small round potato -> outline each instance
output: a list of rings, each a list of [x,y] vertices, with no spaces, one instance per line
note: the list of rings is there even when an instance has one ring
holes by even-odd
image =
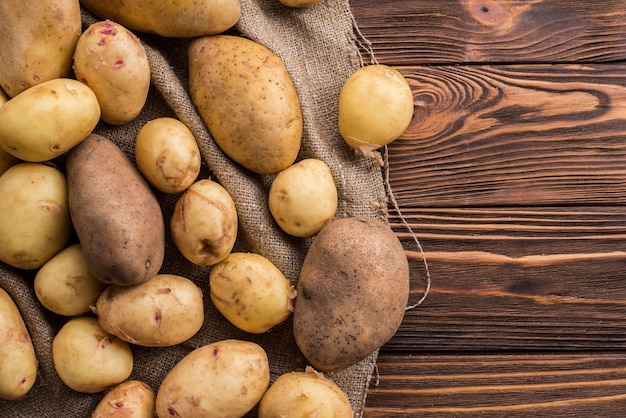
[[[37,269],[65,247],[72,231],[72,227],[69,210],[67,182],[65,175],[55,168],[42,164],[24,162],[13,166],[0,176],[0,260],[17,268],[28,270]]]
[[[34,281],[34,288],[36,296],[41,304],[49,310],[60,315],[70,316],[79,315],[90,311],[90,306],[95,303],[101,292],[105,289],[106,285],[95,277],[90,270],[80,244],[73,244],[60,252],[43,265],[36,275]]]
[[[156,413],[157,417],[232,418],[242,417],[258,403],[269,386],[270,375],[269,362],[265,350],[257,343],[232,339],[220,341],[197,348],[179,361],[164,378],[157,393],[156,402]]]
[[[152,186],[165,193],[174,194],[181,193],[194,183],[199,174],[201,165],[200,151],[194,136],[187,126],[177,119],[166,117],[162,117],[147,122],[140,130],[136,137],[135,150],[136,162],[139,170]]]
[[[90,418],[109,418],[113,417],[128,418],[154,418],[155,394],[153,390],[150,386],[143,382],[135,380],[128,380],[112,388],[101,400],[92,414]]]
[[[210,297],[217,309],[234,325],[240,329],[252,333],[263,333],[286,320],[293,311],[293,300],[296,294],[295,289],[279,269],[265,257],[252,253],[240,253],[231,254],[210,270]]]
[[[231,252],[237,236],[238,220],[235,204],[227,190],[217,183],[207,178],[193,183],[177,200],[171,220],[171,231],[175,244],[184,257],[196,265],[209,266],[219,263]]]
[[[258,418],[293,417],[342,418],[353,418],[353,411],[346,393],[332,381],[308,366],[305,371],[297,371],[284,374],[278,377],[266,392],[259,403]]]
[[[371,158],[376,158],[383,162],[377,149],[392,142],[402,135],[409,125],[413,116],[414,108],[413,98],[411,89],[405,78],[394,68],[380,64],[363,67],[353,73],[343,86],[340,93],[338,115],[340,132],[345,141],[358,153]]]
[[[301,161],[280,172],[274,179],[270,188],[268,201],[270,212],[280,227],[289,234],[299,237],[310,237],[315,235],[327,224],[331,221],[336,212],[338,199],[337,192],[330,168],[321,160],[310,158]]]
[[[52,348],[54,367],[62,381],[73,390],[84,393],[97,393],[122,382],[130,376],[133,368],[133,354],[128,344],[114,336],[107,333],[101,328],[96,318],[90,317],[76,317],[71,319],[64,325],[53,339]]]

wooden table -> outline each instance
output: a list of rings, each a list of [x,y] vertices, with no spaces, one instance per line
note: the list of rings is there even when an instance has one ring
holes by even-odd
[[[388,147],[390,185],[403,215],[423,246],[432,281],[430,293],[422,305],[408,313],[396,336],[379,351],[378,374],[370,386],[364,417],[429,417],[626,416],[626,60],[626,1],[540,0],[517,1],[461,0],[353,0],[351,5],[360,30],[371,43],[377,61],[398,68],[408,80],[415,94],[415,119],[403,137]],[[390,206],[390,220],[410,256],[413,281],[412,300],[421,298],[426,270],[417,247],[397,213]]]

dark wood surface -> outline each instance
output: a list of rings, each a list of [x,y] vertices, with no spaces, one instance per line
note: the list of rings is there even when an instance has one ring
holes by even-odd
[[[432,279],[431,291],[422,305],[408,312],[396,336],[381,349],[376,376],[369,389],[364,417],[427,417],[626,416],[626,2],[622,0],[599,1],[539,0],[520,1],[458,0],[353,0],[351,4],[357,25],[370,43],[378,62],[394,66],[408,79],[415,96],[415,119],[405,134],[388,148],[390,185],[403,215],[423,247]],[[409,254],[413,282],[412,301],[420,299],[424,288],[425,270],[421,255],[397,212],[390,205],[390,221]]]

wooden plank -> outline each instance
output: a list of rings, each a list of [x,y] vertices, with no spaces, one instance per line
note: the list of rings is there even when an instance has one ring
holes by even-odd
[[[379,356],[378,363],[379,376],[370,387],[364,413],[364,418],[437,417],[443,416],[466,417],[472,416],[491,417],[566,416],[622,416],[626,402],[626,375],[625,356],[621,353],[594,353],[572,354],[563,353],[559,354],[534,354],[409,356]]]
[[[600,2],[593,0],[512,0],[508,1],[486,0],[397,0],[386,2],[375,0],[355,0],[350,3],[358,26],[373,46],[378,60],[382,63],[397,65],[468,63],[555,62],[602,62],[626,59],[626,3],[622,0],[609,0]]]
[[[424,66],[399,68],[414,91],[415,117],[405,134],[388,148],[393,191],[403,207],[443,207],[474,206],[626,204],[626,64],[597,64],[593,66],[567,65],[462,66]]]

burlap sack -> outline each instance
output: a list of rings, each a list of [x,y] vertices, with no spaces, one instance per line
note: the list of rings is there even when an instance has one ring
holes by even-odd
[[[358,44],[358,32],[347,0],[328,0],[308,9],[289,9],[275,0],[242,0],[242,16],[234,31],[267,46],[283,59],[298,91],[304,119],[304,134],[300,158],[313,157],[323,160],[331,167],[339,194],[338,216],[365,215],[386,219],[386,195],[380,168],[374,162],[357,156],[345,145],[337,130],[337,99],[341,87],[349,75],[362,65]],[[252,174],[232,162],[216,146],[195,110],[188,93],[187,58],[188,40],[163,38],[140,34],[148,53],[152,72],[152,88],[145,109],[137,120],[119,128],[101,123],[95,131],[116,142],[132,159],[135,135],[146,121],[163,116],[176,117],[188,125],[198,140],[204,163],[201,177],[210,177],[221,183],[232,194],[238,209],[240,229],[236,250],[256,252],[273,261],[294,284],[310,241],[287,236],[276,227],[267,208],[267,194],[272,177]],[[0,401],[0,416],[68,418],[88,416],[104,394],[88,395],[77,393],[64,386],[55,372],[51,354],[51,344],[56,333],[67,319],[46,311],[36,300],[32,285],[35,272],[18,271],[0,263],[0,284],[16,301],[25,319],[39,359],[39,375],[34,387],[23,399],[16,401]],[[171,348],[148,348],[132,346],[135,362],[131,378],[144,381],[156,391],[163,377],[183,356],[199,346],[227,338],[236,338],[254,341],[264,347],[270,360],[272,380],[282,373],[304,368],[307,364],[295,345],[290,320],[265,335],[252,335],[238,330],[224,320],[212,305],[209,298],[205,298],[206,321],[200,332],[186,343]],[[368,384],[375,365],[376,351],[368,359],[346,370],[328,375],[348,394],[357,418],[361,416]],[[193,265],[183,258],[173,244],[167,230],[166,256],[162,272],[179,274],[191,278],[208,294],[208,269]],[[158,193],[166,221],[170,218],[176,197]],[[83,12],[84,27],[95,21],[95,17]],[[64,156],[52,162],[63,170]],[[248,416],[256,416],[254,409]]]

